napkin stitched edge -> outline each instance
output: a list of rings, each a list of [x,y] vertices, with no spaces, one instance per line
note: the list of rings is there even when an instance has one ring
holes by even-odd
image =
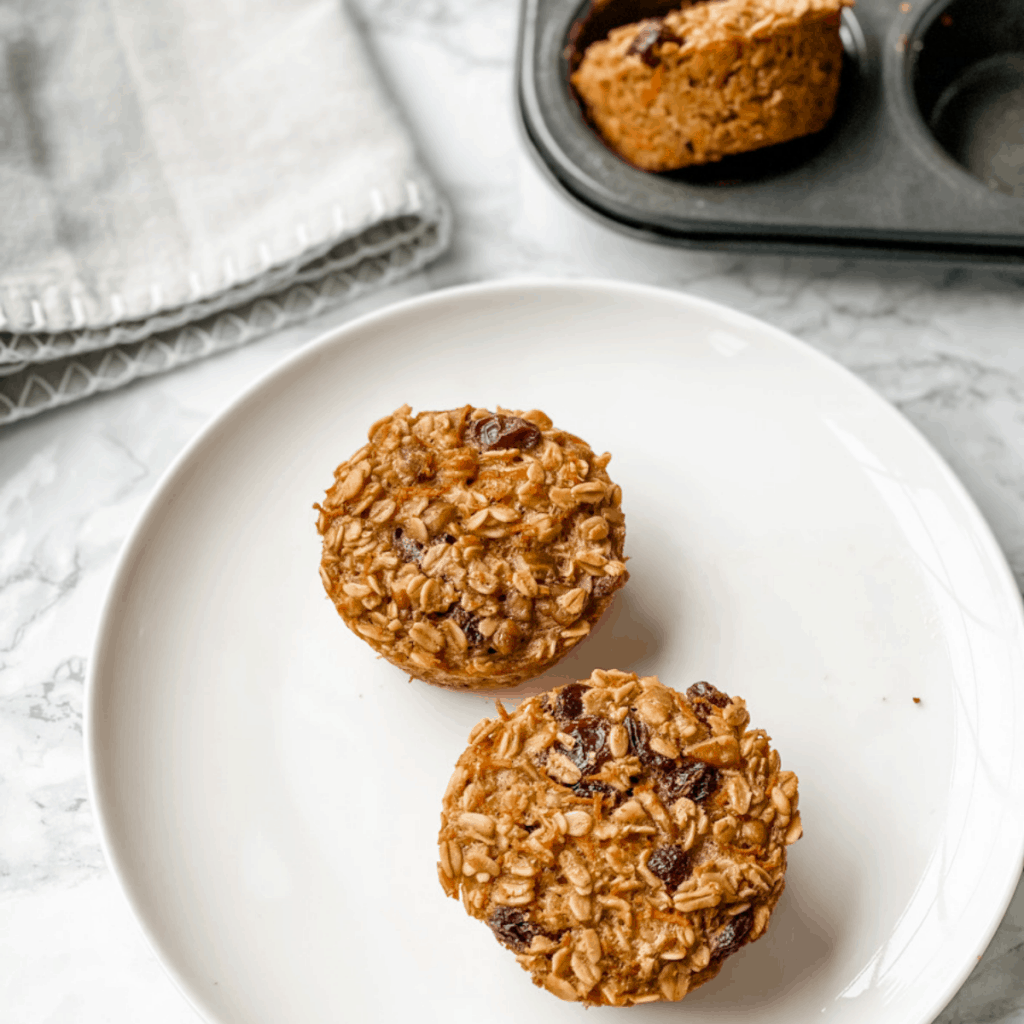
[[[44,347],[48,341],[50,358],[0,363],[0,425],[9,424],[69,403],[234,348],[310,318],[415,273],[446,249],[451,237],[451,213],[443,200],[433,199],[430,218],[409,216],[400,230],[383,240],[376,236],[380,223],[344,242],[357,244],[342,257],[330,250],[294,272],[285,286],[267,295],[266,278],[211,301],[210,306],[195,318],[142,336],[143,331],[160,321],[156,317],[139,325],[125,325],[105,331],[87,331],[76,334],[23,336]],[[58,351],[54,344],[70,344],[71,350]],[[122,340],[112,341],[121,332]]]

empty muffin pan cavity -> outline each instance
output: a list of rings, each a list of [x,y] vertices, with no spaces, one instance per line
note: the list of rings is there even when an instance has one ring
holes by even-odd
[[[522,0],[516,91],[521,125],[530,150],[552,182],[582,209],[620,231],[668,244],[753,251],[880,255],[1024,266],[1024,134],[1024,0],[860,0],[842,16],[843,67],[836,113],[822,132],[703,165],[659,174],[638,170],[613,153],[590,124],[569,80],[585,46],[619,26],[663,15],[679,4],[664,0],[597,0],[596,6],[576,0]]]
[[[906,80],[918,113],[933,138],[949,156],[991,190],[1024,199],[1024,2],[1020,0],[954,0],[929,7],[908,36]]]

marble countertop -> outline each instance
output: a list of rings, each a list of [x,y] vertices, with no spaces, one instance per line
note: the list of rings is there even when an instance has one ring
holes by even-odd
[[[232,353],[0,430],[0,1018],[15,1024],[183,1024],[197,1018],[152,956],[103,862],[86,791],[82,744],[83,679],[101,604],[119,547],[168,463],[217,411],[264,371],[319,333],[364,313],[409,296],[464,282],[521,275],[610,277],[679,289],[727,304],[785,329],[847,366],[901,410],[948,460],[987,517],[1020,583],[1024,572],[1024,274],[898,263],[752,257],[667,249],[620,236],[586,218],[556,195],[536,170],[517,132],[511,85],[517,10],[506,0],[352,0],[351,5],[394,97],[405,111],[431,171],[452,202],[456,223],[453,247],[439,262],[402,284]],[[942,1023],[1024,1021],[1024,887],[974,973],[940,1019]]]

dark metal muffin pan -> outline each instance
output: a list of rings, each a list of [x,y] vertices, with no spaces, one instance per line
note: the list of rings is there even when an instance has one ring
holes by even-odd
[[[792,253],[886,255],[1024,266],[1024,0],[861,0],[843,15],[844,68],[837,111],[826,130],[816,135],[695,169],[656,174],[636,170],[608,149],[588,124],[569,84],[568,33],[585,8],[580,0],[522,0],[518,63],[518,109],[526,138],[544,170],[569,197],[603,221],[625,232],[674,245]]]

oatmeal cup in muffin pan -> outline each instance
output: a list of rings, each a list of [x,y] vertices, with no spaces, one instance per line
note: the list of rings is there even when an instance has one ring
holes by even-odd
[[[620,489],[606,474],[610,454],[596,455],[583,440],[559,428],[542,412],[492,411],[468,405],[458,409],[415,413],[406,405],[370,426],[368,443],[339,466],[318,512],[317,527],[323,539],[320,573],[326,591],[346,625],[391,663],[425,682],[458,689],[486,689],[511,686],[543,673],[588,635],[628,577],[623,554],[625,531]]]
[[[760,252],[921,259],[1017,266],[1024,263],[1024,182],[1020,155],[1020,98],[1024,74],[1024,4],[1019,0],[857,0],[852,7],[847,0],[521,0],[516,102],[525,141],[550,183],[585,212],[624,233],[661,244]]]
[[[640,170],[666,171],[717,161],[726,156],[767,147],[821,131],[835,112],[843,55],[840,33],[840,13],[853,0],[720,0],[716,3],[683,4],[663,16],[622,25],[586,48],[570,81],[607,145]]]
[[[701,681],[681,695],[653,678],[618,671],[595,671],[590,678],[526,700],[515,712],[477,724],[443,797],[437,873],[445,893],[462,901],[468,914],[487,923],[536,983],[565,1000],[620,1006],[679,999],[716,976],[727,956],[762,936],[785,885],[786,848],[802,836],[796,774],[785,771],[764,730],[750,728],[745,702]]]

